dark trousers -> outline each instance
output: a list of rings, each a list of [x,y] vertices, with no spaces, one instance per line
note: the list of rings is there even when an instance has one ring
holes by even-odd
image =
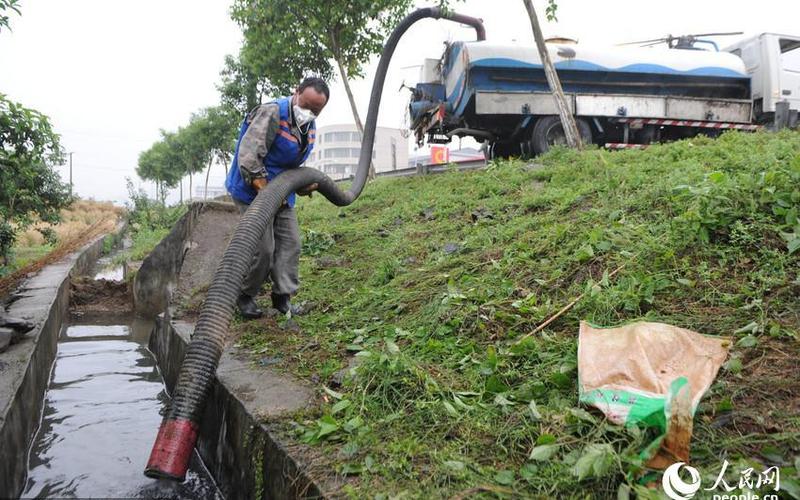
[[[299,260],[301,248],[301,239],[296,214],[293,208],[286,206],[282,206],[275,216],[272,223],[266,228],[259,247],[253,257],[250,271],[242,286],[242,293],[255,297],[260,291],[269,276],[272,282],[272,293],[294,295],[299,287]],[[234,203],[243,215],[249,206],[234,199]]]

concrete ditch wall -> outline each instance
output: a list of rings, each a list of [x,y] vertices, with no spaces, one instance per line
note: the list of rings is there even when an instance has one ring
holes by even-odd
[[[201,243],[204,235],[195,235],[194,234],[201,217],[208,212],[225,212],[236,215],[233,220],[238,220],[238,212],[232,203],[225,203],[210,201],[192,203],[187,211],[175,224],[170,232],[143,261],[136,274],[133,285],[134,304],[136,312],[151,318],[165,311],[171,301],[176,290],[181,269],[188,252]],[[205,270],[210,278],[216,268]],[[211,234],[205,237],[214,238]],[[191,239],[195,236],[195,242]]]
[[[99,237],[60,262],[46,267],[21,287],[10,299],[6,307],[6,315],[26,319],[35,325],[34,329],[0,355],[0,498],[13,498],[18,496],[24,485],[30,444],[40,424],[43,403],[56,353],[58,337],[69,310],[69,277],[86,273],[101,255],[107,238],[111,238],[115,244],[120,240],[126,227],[126,223],[120,223],[112,234]]]
[[[302,465],[297,462],[278,436],[259,420],[301,409],[309,403],[310,391],[301,384],[285,376],[253,368],[235,350],[229,348],[223,354],[201,424],[197,449],[227,499],[241,499],[323,498],[319,481],[309,476]],[[174,389],[193,327],[192,324],[168,320],[162,315],[157,318],[156,327],[150,337],[149,348],[154,354],[169,391]]]
[[[313,399],[313,391],[300,381],[266,367],[253,367],[248,354],[228,346],[223,352],[201,424],[197,449],[221,491],[228,499],[271,498],[317,498],[325,496],[324,491],[333,491],[335,483],[327,477],[312,477],[307,465],[308,455],[263,422],[271,417],[289,414],[307,407]],[[133,282],[137,313],[158,315],[149,346],[155,357],[169,392],[174,388],[194,325],[172,318],[181,312],[180,304],[191,290],[197,291],[196,298],[202,300],[239,217],[238,212],[231,203],[199,202],[193,204],[168,235],[143,262]]]

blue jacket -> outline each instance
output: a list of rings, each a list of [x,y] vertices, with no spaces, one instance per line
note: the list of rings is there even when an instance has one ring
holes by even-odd
[[[285,97],[274,101],[279,105],[280,119],[278,132],[266,155],[263,159],[268,181],[272,180],[285,170],[298,167],[303,164],[313,149],[315,140],[315,125],[313,121],[309,126],[307,140],[307,147],[301,151],[301,145],[298,140],[291,132],[291,119],[290,114],[291,98]],[[246,118],[242,123],[232,164],[225,182],[225,186],[232,197],[243,203],[251,204],[258,192],[243,178],[239,169],[238,159],[239,147],[243,137],[249,126]],[[295,193],[291,193],[287,198],[287,204],[292,208],[295,204]]]

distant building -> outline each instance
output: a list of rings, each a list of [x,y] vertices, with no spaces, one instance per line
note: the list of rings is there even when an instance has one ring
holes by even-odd
[[[361,141],[361,137],[354,125],[330,125],[317,129],[315,146],[305,165],[322,171],[334,179],[346,178],[354,175],[359,162]],[[401,130],[384,127],[377,127],[372,157],[376,172],[381,172],[406,168],[408,163],[408,146],[407,139],[403,137]]]

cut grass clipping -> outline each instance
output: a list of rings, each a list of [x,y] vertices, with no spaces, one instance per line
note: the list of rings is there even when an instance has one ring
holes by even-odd
[[[315,304],[309,314],[295,318],[302,331],[281,329],[268,320],[238,324],[239,341],[259,360],[318,383],[319,408],[279,422],[293,437],[319,451],[322,469],[334,470],[343,481],[341,493],[354,498],[434,498],[473,494],[496,497],[656,495],[661,473],[646,470],[638,456],[653,437],[648,429],[611,425],[597,412],[578,406],[576,348],[579,320],[610,326],[641,319],[668,323],[710,335],[734,336],[730,357],[696,412],[691,458],[707,485],[712,485],[725,459],[730,462],[728,483],[736,483],[739,470],[780,466],[782,491],[799,495],[796,466],[800,461],[800,399],[796,371],[800,317],[800,223],[800,134],[749,134],[727,133],[717,140],[698,138],[629,152],[555,150],[531,165],[520,161],[496,162],[484,171],[374,181],[354,206],[339,210],[318,197],[299,205],[299,221],[307,236],[299,298]],[[533,336],[517,341],[582,293],[576,305]]]

